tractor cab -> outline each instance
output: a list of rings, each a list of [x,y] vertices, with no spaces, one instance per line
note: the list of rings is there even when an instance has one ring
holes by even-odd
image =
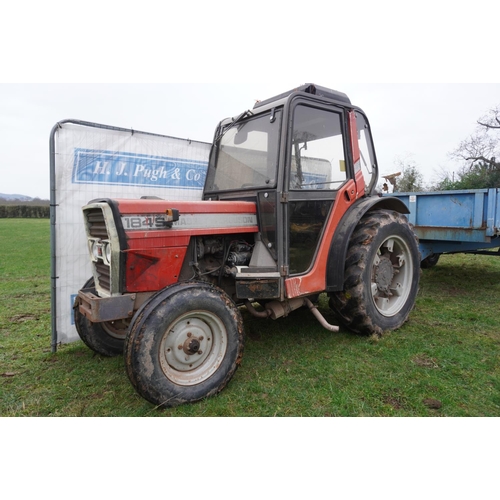
[[[354,202],[373,192],[377,181],[378,171],[368,120],[360,109],[353,107],[345,94],[311,84],[309,84],[256,104],[252,110],[222,121],[217,128],[212,147],[203,198],[210,200],[253,200],[257,203],[262,251],[255,254],[262,259],[250,263],[250,268],[272,269],[285,277],[308,275],[320,255],[323,236],[334,213],[337,221]]]

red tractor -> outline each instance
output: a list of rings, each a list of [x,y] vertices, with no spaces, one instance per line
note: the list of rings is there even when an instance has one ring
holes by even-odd
[[[404,214],[409,210],[399,199],[375,195],[378,169],[368,120],[362,110],[352,105],[346,94],[309,84],[256,104],[252,110],[220,122],[214,134],[202,201],[96,199],[83,208],[93,275],[78,294],[74,310],[76,327],[82,340],[97,353],[109,356],[124,353],[127,376],[140,395],[157,406],[173,406],[214,395],[225,387],[240,364],[243,351],[244,329],[240,308],[244,306],[255,317],[276,319],[306,305],[323,326],[334,332],[339,328],[328,324],[314,304],[320,293],[328,294],[330,305],[343,325],[356,333],[381,335],[383,331],[397,329],[407,320],[416,298],[420,272],[419,244]]]

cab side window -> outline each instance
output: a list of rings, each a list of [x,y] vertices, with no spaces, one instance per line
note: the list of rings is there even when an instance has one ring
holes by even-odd
[[[303,105],[298,105],[294,112],[291,166],[289,190],[336,190],[346,179],[346,168],[340,115],[333,112],[310,107]]]

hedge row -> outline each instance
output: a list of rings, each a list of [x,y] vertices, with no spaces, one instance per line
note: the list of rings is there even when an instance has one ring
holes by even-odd
[[[39,206],[17,205],[11,205],[7,206],[3,205],[0,205],[0,218],[50,218],[50,206]]]

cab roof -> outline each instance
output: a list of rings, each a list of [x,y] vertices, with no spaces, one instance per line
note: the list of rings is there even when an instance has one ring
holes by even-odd
[[[317,84],[308,83],[286,92],[265,100],[255,103],[253,110],[270,104],[274,102],[285,98],[294,93],[302,92],[326,98],[346,104],[351,105],[351,101],[346,94],[341,92],[316,85]]]

